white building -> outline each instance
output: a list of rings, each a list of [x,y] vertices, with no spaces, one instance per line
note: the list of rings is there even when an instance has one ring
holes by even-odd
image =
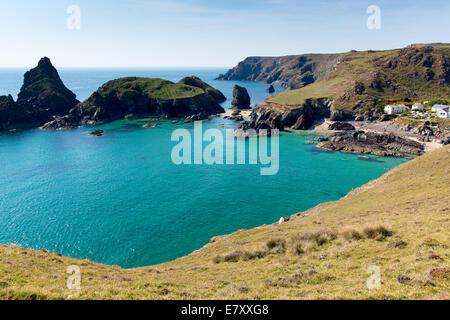
[[[419,103],[417,103],[412,106],[412,110],[416,110],[423,111],[425,109],[423,105]]]
[[[409,108],[406,106],[402,104],[399,104],[395,105],[389,105],[385,106],[384,111],[387,114],[400,114],[409,111]]]
[[[435,112],[437,117],[442,118],[449,118],[450,116],[450,106],[442,105],[435,105],[432,107],[432,111]]]

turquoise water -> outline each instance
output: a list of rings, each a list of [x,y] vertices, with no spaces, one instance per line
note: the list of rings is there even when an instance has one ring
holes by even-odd
[[[0,244],[13,243],[30,248],[39,249],[43,248],[69,256],[128,268],[157,264],[186,255],[207,243],[211,237],[274,222],[280,218],[312,207],[320,203],[339,199],[350,190],[378,177],[393,167],[406,160],[395,158],[372,158],[379,161],[362,161],[357,155],[319,152],[313,146],[303,144],[314,137],[308,134],[282,134],[280,138],[280,170],[276,176],[261,176],[259,165],[209,165],[175,166],[171,160],[171,150],[176,143],[170,141],[174,129],[182,127],[192,131],[192,124],[180,125],[164,122],[156,129],[142,129],[137,121],[119,121],[100,127],[106,130],[104,137],[93,137],[88,134],[91,128],[54,132],[35,130],[0,135]],[[194,74],[209,82],[230,97],[232,87],[236,82],[212,81],[213,77],[225,70],[97,70],[62,70],[61,74],[67,86],[83,99],[105,81],[121,75],[156,76],[176,80],[186,75]],[[21,70],[2,70],[0,74],[0,89],[16,94],[22,82]],[[254,102],[263,101],[267,84],[246,83]],[[204,128],[233,129],[237,123],[219,118],[203,124]]]

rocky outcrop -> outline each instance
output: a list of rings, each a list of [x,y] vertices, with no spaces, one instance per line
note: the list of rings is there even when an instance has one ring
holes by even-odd
[[[286,87],[294,89],[303,87],[327,77],[341,60],[341,54],[306,54],[301,55],[278,57],[249,57],[247,58],[225,74],[219,76],[217,80],[237,80],[258,81]]]
[[[214,88],[200,79],[200,78],[193,76],[189,77],[185,77],[178,83],[186,85],[203,89],[206,92],[216,100],[216,102],[221,103],[227,100],[225,96],[222,92],[217,89]]]
[[[53,66],[48,58],[44,57],[39,62],[37,67],[24,74],[24,82],[19,94],[16,103],[11,96],[2,97],[0,111],[0,129],[7,130],[21,128],[19,129],[38,127],[50,120],[55,116],[60,116],[66,114],[79,102],[76,98],[75,94],[65,87],[57,71]]]
[[[273,85],[270,85],[268,89],[266,89],[266,92],[271,94],[275,92],[275,89]]]
[[[127,77],[107,82],[95,92],[85,101],[73,108],[67,116],[58,117],[43,126],[44,129],[65,129],[83,125],[96,125],[121,119],[154,117],[163,118],[184,118],[196,115],[205,116],[223,113],[224,109],[219,105],[216,99],[208,92],[214,92],[208,87],[203,88],[203,82],[197,78],[192,78],[197,84],[193,86],[182,83],[174,83],[166,80],[146,78]]]
[[[379,156],[390,156],[403,157],[408,154],[415,155],[420,155],[424,153],[424,146],[421,144],[415,141],[403,138],[390,134],[382,134],[360,131],[346,131],[344,132],[337,132],[322,140],[323,142],[318,145],[321,148],[331,150],[362,154],[373,154]]]
[[[250,109],[250,104],[251,102],[250,97],[246,88],[236,85],[235,84],[233,91],[233,96],[234,98],[232,102],[232,106],[233,108],[242,110],[246,109]]]
[[[246,131],[253,129],[258,132],[262,129],[266,130],[277,129],[282,131],[288,128],[295,130],[307,130],[313,125],[315,121],[330,117],[330,110],[332,106],[332,101],[324,98],[318,99],[307,99],[301,107],[293,109],[289,109],[283,108],[279,105],[266,102],[262,104],[256,105],[252,112],[250,121],[247,121],[241,124],[236,130],[241,135]]]
[[[355,129],[355,127],[351,124],[347,122],[335,122],[331,124],[330,124],[328,128],[328,130],[345,131],[354,131]]]

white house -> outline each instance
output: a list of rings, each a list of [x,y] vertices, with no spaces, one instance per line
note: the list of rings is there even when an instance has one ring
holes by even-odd
[[[450,107],[447,105],[435,104],[432,108],[432,110],[431,108],[432,112],[436,112],[441,109],[444,109]]]
[[[409,108],[406,106],[402,104],[399,104],[395,105],[389,105],[385,106],[384,111],[387,114],[400,114],[409,111]]]
[[[450,116],[450,106],[442,105],[435,105],[432,107],[432,111],[435,112],[437,117],[442,118],[449,118]]]
[[[423,105],[419,103],[417,103],[412,106],[412,110],[416,110],[423,111],[425,109]]]

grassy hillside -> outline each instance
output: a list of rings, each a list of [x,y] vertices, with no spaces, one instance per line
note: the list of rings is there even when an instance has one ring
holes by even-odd
[[[215,238],[203,248],[186,257],[158,266],[128,270],[62,257],[52,253],[24,249],[12,246],[0,246],[0,298],[7,299],[220,299],[437,299],[450,299],[450,233],[450,228],[448,195],[450,191],[450,145],[396,167],[381,178],[353,192],[345,198],[335,202],[323,204],[306,212],[293,216],[289,222],[240,231],[230,235]],[[80,266],[82,273],[82,291],[69,291],[66,287],[66,268],[70,265]],[[381,289],[369,290],[366,286],[369,266],[378,266],[381,271]],[[411,278],[400,283],[397,278],[400,274]]]
[[[435,44],[431,45],[414,45],[400,50],[352,52],[341,55],[339,64],[329,72],[328,76],[321,80],[299,89],[286,91],[267,99],[270,102],[295,107],[304,103],[305,99],[325,97],[335,99],[335,109],[353,111],[357,109],[364,110],[373,110],[382,106],[384,99],[400,99],[407,97],[413,100],[421,101],[429,99],[450,97],[450,44]]]

